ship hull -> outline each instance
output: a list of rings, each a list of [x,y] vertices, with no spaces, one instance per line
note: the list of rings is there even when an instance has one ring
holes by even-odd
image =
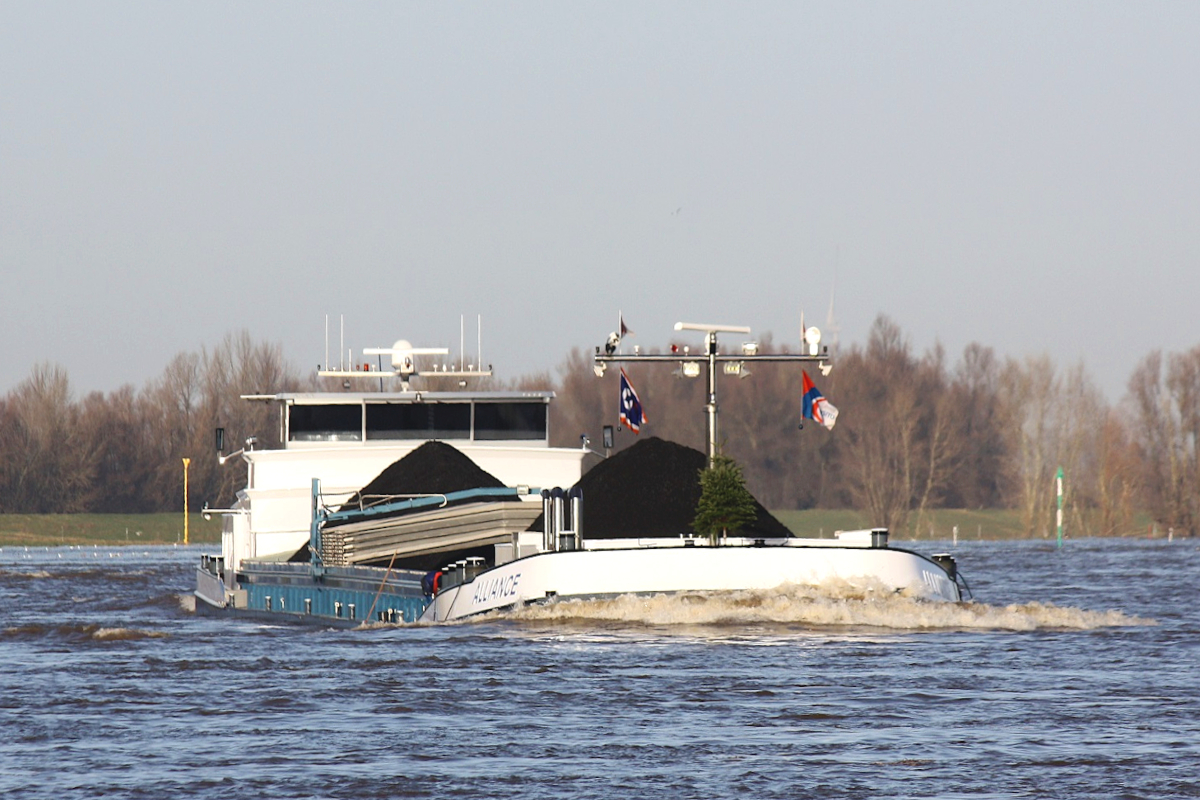
[[[874,591],[905,592],[931,600],[956,602],[961,599],[958,587],[942,566],[918,554],[898,548],[740,546],[736,547],[673,547],[561,551],[535,554],[483,572],[470,581],[439,592],[420,618],[425,622],[444,622],[529,603],[619,596],[626,594],[653,594],[714,591],[765,590],[785,585],[819,585],[839,581]]]
[[[673,545],[542,552],[484,570],[471,579],[456,584],[452,574],[444,576],[448,584],[431,597],[424,594],[417,575],[389,573],[377,568],[350,567],[327,571],[304,565],[246,564],[244,588],[235,592],[224,591],[213,575],[200,575],[197,611],[281,622],[351,626],[366,623],[445,623],[530,604],[622,596],[773,589],[783,586],[849,585],[870,592],[902,592],[931,601],[960,602],[959,586],[944,566],[917,553],[895,547],[782,546],[683,546]]]

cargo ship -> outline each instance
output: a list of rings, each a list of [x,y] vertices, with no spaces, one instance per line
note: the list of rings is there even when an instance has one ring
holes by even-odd
[[[263,618],[275,621],[348,626],[370,623],[444,623],[530,604],[636,595],[761,589],[842,581],[885,592],[904,592],[933,601],[960,602],[962,583],[952,556],[922,554],[892,546],[885,528],[838,532],[831,539],[796,536],[755,502],[755,519],[729,535],[705,536],[691,530],[702,469],[712,466],[717,440],[717,375],[740,372],[749,361],[807,362],[827,372],[830,363],[815,328],[806,330],[809,353],[761,355],[750,342],[734,352],[722,352],[718,335],[749,332],[748,328],[680,323],[675,330],[703,332],[703,346],[658,354],[624,353],[618,331],[594,355],[597,375],[616,362],[669,363],[688,376],[707,375],[707,453],[652,437],[607,458],[612,428],[605,426],[605,454],[592,449],[586,436],[576,448],[550,446],[550,391],[487,391],[468,386],[491,371],[423,366],[446,349],[419,349],[404,341],[363,353],[390,357],[392,369],[324,370],[322,376],[346,381],[389,379],[400,391],[341,391],[245,396],[278,407],[279,448],[257,449],[254,441],[227,455],[218,432],[219,461],[240,458],[247,463],[247,482],[230,508],[204,510],[223,517],[221,553],[201,556],[195,592],[197,612]],[[421,391],[421,376],[452,383],[451,391]]]

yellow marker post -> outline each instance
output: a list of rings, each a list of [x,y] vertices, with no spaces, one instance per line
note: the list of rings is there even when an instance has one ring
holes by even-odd
[[[184,491],[183,495],[184,529],[184,543],[186,546],[189,542],[188,511],[188,470],[190,463],[190,458],[182,458],[184,473]]]

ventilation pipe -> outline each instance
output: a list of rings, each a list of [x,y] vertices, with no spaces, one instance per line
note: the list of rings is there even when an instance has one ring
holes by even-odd
[[[573,486],[567,494],[570,506],[571,534],[571,549],[582,549],[583,507],[582,489],[578,486]]]
[[[582,490],[577,486],[567,491],[557,487],[551,490],[542,490],[544,540],[543,551],[548,552],[582,549]]]
[[[554,525],[553,503],[550,489],[543,489],[541,492],[543,507],[543,542],[542,551],[547,552],[556,550],[556,531]]]
[[[554,538],[552,540],[552,549],[557,550],[566,549],[564,539],[571,532],[567,530],[566,522],[565,493],[560,487],[555,487],[551,492],[553,527]]]

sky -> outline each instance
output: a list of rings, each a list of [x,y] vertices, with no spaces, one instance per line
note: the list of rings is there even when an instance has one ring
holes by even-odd
[[[832,300],[840,344],[863,343],[877,314],[894,319],[918,353],[941,342],[953,364],[972,341],[1016,358],[1046,353],[1063,369],[1082,361],[1108,399],[1119,401],[1135,366],[1151,350],[1178,352],[1200,345],[1200,3],[1015,2],[75,3],[0,1],[0,393],[10,391],[45,361],[67,369],[75,394],[146,385],[178,354],[212,347],[233,330],[282,345],[289,362],[305,372],[325,362],[327,317],[332,362],[340,348],[386,347],[396,339],[457,350],[462,325],[471,359],[481,332],[484,360],[504,379],[556,368],[572,348],[601,345],[621,311],[643,348],[669,344],[676,320],[741,325],[798,347],[801,319],[823,326]]]

